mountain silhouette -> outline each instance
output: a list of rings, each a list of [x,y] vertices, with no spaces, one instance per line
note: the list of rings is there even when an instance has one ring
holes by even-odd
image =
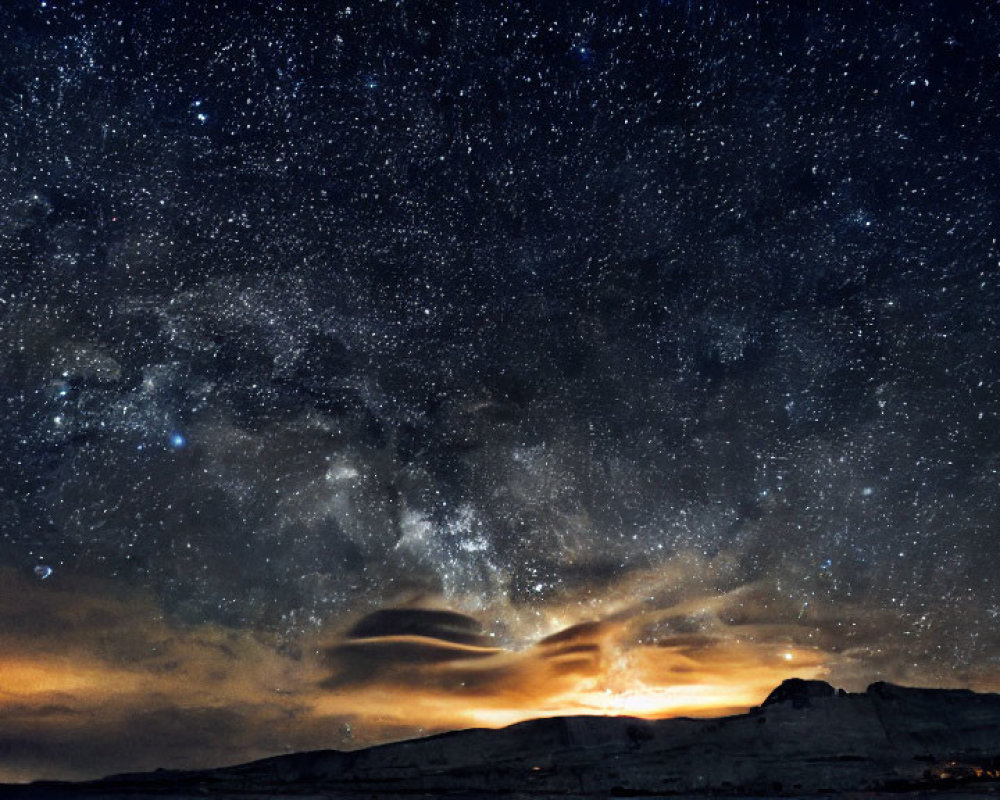
[[[929,796],[984,797],[1000,793],[1000,695],[960,690],[911,688],[876,682],[863,693],[840,692],[823,682],[791,679],[776,688],[762,705],[745,714],[721,718],[646,720],[623,717],[564,717],[532,720],[498,730],[471,729],[353,751],[317,751],[278,756],[237,766],[195,771],[168,771],[123,775],[82,783],[41,782],[0,788],[0,795],[18,798],[100,798],[107,800],[154,798],[315,796],[332,798],[487,797],[730,796],[809,796],[864,791],[867,798],[906,790]]]

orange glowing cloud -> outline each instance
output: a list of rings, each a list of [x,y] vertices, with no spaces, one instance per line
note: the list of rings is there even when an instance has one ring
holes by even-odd
[[[414,608],[395,611],[392,621],[383,616],[378,624],[366,618],[326,653],[331,675],[323,684],[331,691],[316,703],[323,713],[353,717],[359,724],[392,726],[417,724],[428,730],[474,726],[497,726],[537,717],[580,714],[631,715],[652,718],[681,715],[715,715],[743,710],[760,702],[773,687],[791,675],[810,678],[825,674],[827,655],[816,649],[773,642],[758,643],[723,635],[679,633],[662,642],[637,644],[635,634],[651,621],[640,613],[626,619],[576,624],[518,651],[486,646],[486,637],[476,638],[474,620],[453,614],[448,617],[453,629],[460,626],[465,641],[456,643],[446,630],[437,630],[433,620],[441,611]],[[359,631],[378,635],[359,636]]]
[[[531,718],[563,715],[710,716],[737,712],[760,703],[782,679],[823,677],[855,691],[874,678],[898,679],[899,656],[878,635],[891,625],[858,609],[840,609],[841,617],[789,612],[767,585],[746,586],[701,597],[684,580],[693,565],[674,565],[624,576],[600,593],[553,598],[533,608],[505,604],[477,610],[496,627],[487,632],[477,619],[422,598],[355,619],[350,627],[287,639],[209,624],[191,625],[170,618],[149,595],[79,578],[41,584],[9,571],[0,571],[0,713],[4,721],[0,781],[42,777],[91,777],[115,771],[234,763],[283,752],[323,748],[349,749],[456,728],[502,726]],[[951,677],[952,684],[990,690],[1000,686],[972,675]],[[942,677],[927,673],[909,682],[949,685]],[[885,671],[873,674],[872,664],[882,664]]]
[[[53,693],[69,693],[76,694],[96,692],[109,683],[107,670],[88,666],[14,656],[0,657],[0,706],[42,695]],[[120,686],[121,675],[118,680],[109,682]],[[133,688],[135,684],[128,680],[125,685]]]

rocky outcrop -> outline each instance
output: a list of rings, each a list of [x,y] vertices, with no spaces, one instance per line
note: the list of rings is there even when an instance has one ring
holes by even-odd
[[[824,681],[816,680],[807,680],[792,678],[785,681],[768,695],[761,707],[765,707],[776,704],[790,702],[797,708],[803,708],[811,705],[811,698],[818,698],[831,697],[836,693],[834,687]]]
[[[277,757],[236,767],[200,772],[128,776],[73,787],[77,797],[100,790],[101,797],[138,796],[186,791],[214,794],[264,792],[271,795],[320,792],[334,796],[497,795],[524,793],[575,796],[716,793],[739,794],[812,793],[942,786],[948,782],[988,779],[1000,768],[1000,696],[966,691],[917,689],[877,683],[861,694],[836,693],[830,685],[815,681],[785,681],[760,708],[743,715],[709,720],[679,719],[652,721],[628,718],[574,717],[534,720],[499,730],[461,731],[352,752],[322,751]]]

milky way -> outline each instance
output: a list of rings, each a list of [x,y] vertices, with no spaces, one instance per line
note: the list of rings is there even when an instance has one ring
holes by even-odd
[[[996,579],[1000,501],[1000,192],[1000,13],[995,2],[789,11],[752,3],[408,2],[101,4],[54,0],[6,3],[0,14],[0,403],[0,706],[14,722],[0,736],[0,780],[237,760],[293,748],[354,746],[458,725],[493,724],[560,710],[643,713],[747,706],[780,673],[822,675],[857,689],[870,679],[1000,689],[1000,584]],[[409,717],[371,704],[389,689],[418,703]],[[668,693],[694,675],[718,677],[678,699]],[[120,748],[142,721],[162,739]]]

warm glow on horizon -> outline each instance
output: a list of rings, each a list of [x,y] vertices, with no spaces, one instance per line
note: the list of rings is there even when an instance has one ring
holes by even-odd
[[[836,649],[817,626],[772,624],[760,612],[770,596],[757,587],[660,606],[628,603],[628,597],[655,595],[654,576],[638,576],[593,601],[565,597],[538,611],[507,605],[479,612],[504,634],[494,636],[475,619],[432,598],[382,609],[289,644],[285,641],[217,625],[179,625],[145,595],[113,596],[96,585],[64,602],[61,593],[5,574],[0,594],[32,605],[36,612],[61,621],[58,635],[37,636],[27,628],[0,638],[0,713],[8,737],[49,740],[55,750],[69,736],[122,754],[122,764],[133,770],[237,763],[283,752],[328,748],[348,750],[457,729],[502,727],[535,718],[564,716],[709,717],[739,713],[759,704],[786,678],[823,678],[856,691],[880,677],[865,670],[867,651]],[[113,761],[92,768],[84,761],[59,771],[27,761],[0,774],[1,780],[19,780],[26,776],[79,777],[116,770]],[[189,749],[175,755],[154,743],[165,739],[191,741]],[[143,742],[141,759],[118,747],[123,742]],[[988,674],[974,688],[1000,689]]]
[[[316,710],[323,714],[353,717],[360,727],[418,726],[425,731],[465,727],[499,727],[534,718],[580,715],[631,716],[653,719],[681,716],[711,717],[741,712],[761,703],[771,690],[788,677],[815,678],[827,674],[823,653],[815,649],[779,650],[768,644],[698,638],[689,646],[662,647],[624,644],[610,634],[599,634],[564,653],[548,653],[545,640],[519,652],[495,651],[474,660],[453,662],[426,672],[416,670],[394,679],[352,687],[317,698]],[[442,688],[442,676],[454,672],[454,685],[451,691]],[[471,676],[477,688],[471,690],[459,676]],[[788,664],[788,654],[794,655],[795,667]]]
[[[545,638],[518,651],[448,643],[415,635],[346,642],[344,648],[423,646],[444,654],[441,661],[401,665],[386,675],[373,675],[336,691],[316,687],[320,667],[279,657],[260,647],[256,658],[219,662],[203,644],[214,635],[200,630],[192,639],[203,647],[185,645],[190,661],[164,670],[109,668],[83,654],[72,660],[42,655],[0,660],[0,708],[62,708],[68,713],[125,713],[135,707],[219,707],[266,702],[315,719],[349,719],[355,734],[349,746],[359,747],[399,738],[401,730],[410,730],[412,735],[456,728],[500,727],[529,719],[569,715],[633,716],[654,719],[676,716],[716,716],[742,711],[761,702],[771,689],[789,676],[816,677],[825,674],[824,655],[815,649],[780,650],[768,644],[699,637],[684,646],[629,645],[621,640],[625,627],[613,626],[553,644]],[[794,653],[794,669],[785,657]]]
[[[54,692],[78,692],[82,690],[89,690],[101,685],[104,676],[94,670],[83,670],[62,664],[56,664],[22,658],[0,659],[0,709],[5,701],[12,699],[21,700],[27,697]]]

